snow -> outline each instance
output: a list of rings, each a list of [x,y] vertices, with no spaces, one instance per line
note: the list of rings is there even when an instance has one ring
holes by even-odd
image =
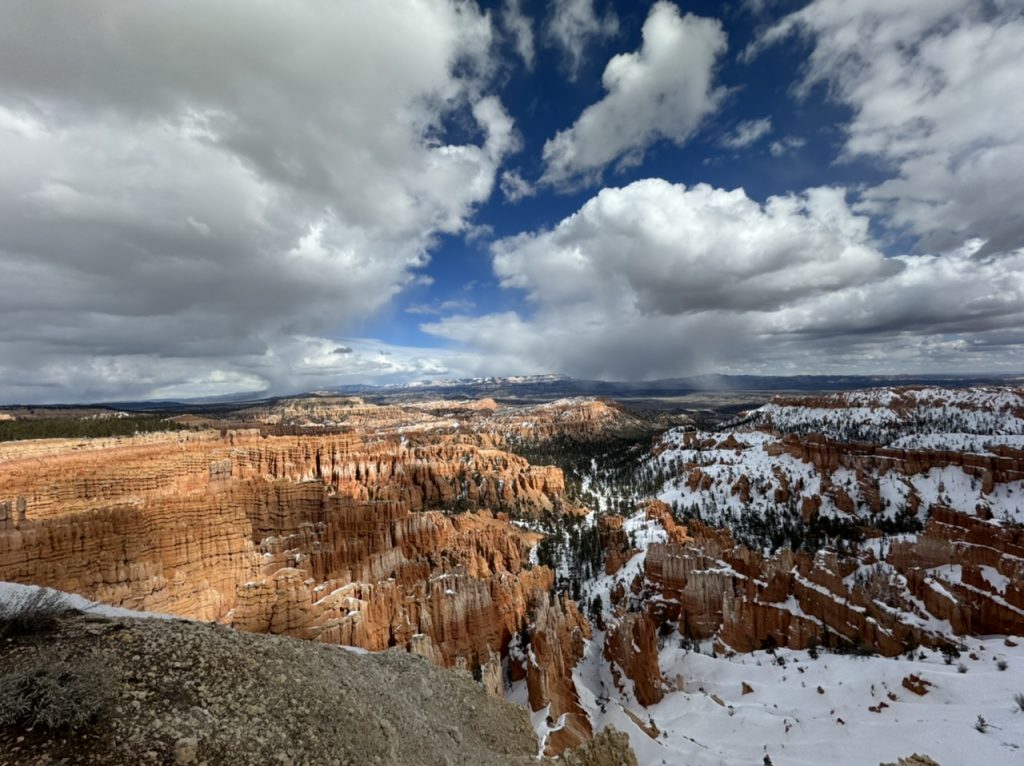
[[[996,444],[1006,437],[1024,437],[1024,420],[1017,414],[1024,411],[1024,389],[1002,386],[977,386],[963,389],[928,387],[917,389],[868,389],[833,394],[814,398],[815,406],[801,404],[805,399],[774,401],[755,411],[756,422],[786,433],[823,433],[833,438],[845,440],[869,439],[878,443],[906,448],[921,444],[931,449],[941,449],[941,441],[929,438],[938,434],[942,440],[952,433],[957,436],[956,442],[963,443],[967,437],[987,436],[998,437],[991,443]],[[976,448],[974,439],[970,439],[970,451],[985,451],[987,447]],[[1018,438],[1009,438],[1005,443],[1011,446],[1022,444]],[[959,448],[955,443],[948,448]]]
[[[768,454],[779,438],[761,431],[738,431],[730,433],[691,432],[692,446],[683,447],[684,429],[675,429],[663,435],[660,453],[654,460],[670,471],[675,466],[694,465],[713,482],[709,489],[690,488],[687,483],[687,471],[682,471],[665,485],[657,497],[666,503],[684,508],[699,507],[701,519],[714,525],[733,526],[747,514],[763,515],[769,511],[795,513],[796,509],[775,503],[773,492],[783,484],[776,474],[782,474],[788,483],[792,497],[798,501],[801,496],[818,495],[822,501],[820,513],[825,516],[848,516],[837,508],[830,492],[822,488],[821,477],[812,466],[786,453]],[[969,515],[976,515],[978,506],[988,507],[997,521],[1024,523],[1024,481],[1000,482],[989,494],[982,493],[982,482],[957,466],[948,466],[909,476],[891,470],[877,476],[883,516],[891,518],[908,509],[910,498],[915,494],[924,510],[933,504],[940,504]],[[839,467],[831,476],[832,485],[842,489],[854,499],[858,513],[867,513],[867,502],[854,472]],[[742,474],[749,480],[751,500],[745,504],[733,487]],[[740,445],[740,449],[711,447],[702,449],[699,444],[708,440],[720,445],[728,435]],[[954,448],[955,444],[951,442],[942,448]]]
[[[862,658],[824,654],[814,661],[804,652],[777,651],[785,666],[763,651],[720,659],[670,646],[661,651],[660,664],[667,678],[684,677],[686,690],[670,693],[660,703],[645,710],[638,708],[641,719],[652,718],[661,735],[653,740],[616,706],[606,706],[608,713],[595,712],[597,727],[611,723],[628,733],[641,765],[686,763],[690,766],[736,766],[760,763],[767,753],[775,766],[876,764],[916,753],[928,754],[943,764],[1020,764],[1024,739],[1024,714],[1014,712],[1013,696],[1024,684],[1024,649],[1004,647],[1001,639],[968,642],[980,660],[964,659],[970,671],[962,675],[936,652],[926,652],[925,660]],[[901,680],[912,672],[935,685],[920,698],[902,687]],[[984,735],[972,728],[979,713],[991,724]],[[1010,666],[1004,673],[994,664],[997,657],[1005,658]],[[867,710],[883,701],[889,706],[876,713]],[[744,681],[755,690],[749,695],[740,693]]]
[[[983,565],[979,567],[984,579],[999,593],[1005,593],[1010,581],[1008,577],[999,572],[994,567]]]
[[[943,765],[981,763],[998,766],[1020,763],[1024,752],[1024,713],[1014,713],[1014,695],[1024,690],[1024,646],[1006,647],[1001,638],[966,639],[966,675],[944,662],[940,653],[926,649],[924,660],[850,657],[821,652],[815,661],[805,652],[787,650],[713,657],[709,641],[694,652],[680,647],[678,634],[668,640],[659,655],[659,667],[670,686],[681,676],[685,690],[669,692],[661,702],[646,709],[638,703],[630,681],[617,690],[608,664],[601,655],[605,635],[596,630],[573,674],[581,702],[597,731],[609,725],[627,733],[640,765],[735,766],[759,765],[767,754],[775,766],[858,766],[893,761],[916,752],[930,755]],[[632,558],[616,576],[597,577],[591,589],[609,605],[609,591],[619,577],[628,581],[645,556],[643,551]],[[901,680],[912,672],[935,685],[920,698],[902,687]],[[979,713],[991,726],[984,735],[972,728]],[[652,722],[660,734],[652,739],[635,721]],[[794,598],[782,607],[801,613]],[[883,701],[889,706],[876,713],[867,710]],[[1007,671],[998,671],[996,659],[1008,661]],[[748,683],[755,691],[743,696],[742,683]],[[626,522],[641,527],[641,520],[631,519]]]
[[[1006,434],[986,435],[940,432],[942,433],[914,434],[903,436],[890,443],[893,448],[913,450],[953,450],[975,454],[991,454],[996,447],[1007,447],[1020,450],[1024,448],[1024,435],[1010,435]]]
[[[916,753],[927,754],[942,764],[1024,764],[1024,712],[1015,712],[1014,694],[1024,693],[1024,640],[1008,647],[1001,637],[964,638],[963,673],[930,648],[911,659],[836,655],[821,651],[817,660],[793,649],[714,657],[710,641],[693,648],[676,633],[663,641],[658,664],[670,690],[661,702],[646,709],[637,702],[632,681],[623,677],[617,687],[609,664],[602,656],[605,634],[595,629],[573,674],[579,697],[596,731],[610,724],[627,733],[641,765],[682,764],[689,766],[736,766],[761,763],[767,755],[775,766],[880,764]],[[820,408],[774,403],[758,411],[755,419],[780,431],[823,432],[839,439],[860,433],[894,448],[944,450],[989,454],[1001,448],[1024,449],[1024,390],[999,386],[968,389],[884,389],[836,394]],[[844,517],[813,467],[782,451],[775,434],[754,430],[713,433],[673,429],[664,434],[648,465],[671,476],[657,497],[688,512],[695,508],[705,522],[737,528],[737,522],[758,514],[796,513],[800,496],[821,495],[823,515]],[[909,476],[893,471],[877,476],[883,516],[893,519],[917,497],[922,510],[937,503],[974,516],[981,504],[991,509],[995,523],[1024,520],[1024,481],[998,483],[990,494],[982,494],[979,479],[954,466]],[[934,617],[907,588],[906,577],[886,562],[863,564],[845,578],[850,586],[860,578],[891,583],[901,594],[901,607],[874,602],[903,622],[933,633],[952,635],[950,622]],[[635,513],[623,524],[640,549],[614,576],[602,574],[583,584],[584,604],[599,596],[610,624],[610,592],[618,581],[627,586],[642,567],[648,545],[667,540],[662,527]],[[961,565],[929,569],[926,583],[938,593],[953,599],[946,586],[964,588]],[[832,483],[853,497],[857,515],[870,513],[856,473],[842,468],[831,473]],[[988,597],[1010,609],[1004,598],[1011,579],[992,566],[981,566],[981,575],[996,593]],[[865,541],[878,560],[892,544],[914,541],[916,534],[906,533]],[[924,697],[903,688],[902,679],[913,673],[933,684]],[[584,475],[583,488],[596,495],[599,512],[610,508],[601,483]],[[712,479],[709,489],[689,489],[686,479],[693,465]],[[546,709],[532,714],[541,741],[551,732]],[[773,500],[783,475],[794,501],[783,505]],[[750,501],[745,503],[732,488],[743,474],[749,479]],[[829,590],[797,574],[800,585],[846,603]],[[807,620],[796,597],[775,605]],[[509,698],[526,703],[525,681],[514,685]],[[973,727],[979,714],[990,724],[984,734]],[[1000,671],[996,660],[1006,660],[1008,669]],[[723,445],[728,437],[740,447]],[[754,690],[742,695],[744,682]],[[592,512],[584,523],[596,523]]]
[[[967,639],[963,660],[969,671],[962,675],[936,651],[924,650],[925,659],[858,658],[821,652],[815,661],[807,653],[789,650],[712,657],[709,641],[693,652],[680,647],[678,634],[669,639],[659,654],[660,669],[671,686],[681,677],[685,690],[669,692],[661,702],[646,709],[638,703],[630,681],[617,690],[608,664],[601,655],[605,634],[596,630],[573,674],[581,702],[596,731],[610,725],[627,733],[640,765],[735,766],[759,765],[767,754],[775,766],[858,766],[893,761],[916,752],[930,755],[943,765],[981,763],[998,766],[1020,763],[1024,753],[1024,713],[1014,713],[1014,695],[1024,690],[1024,646],[1006,647],[1002,638]],[[617,578],[628,581],[646,554],[638,553],[614,576],[596,577],[590,592],[600,595],[605,606]],[[902,678],[912,673],[934,684],[925,697],[918,697],[901,686]],[[539,736],[543,738],[549,731],[546,709],[531,716]],[[980,713],[991,726],[985,734],[976,731],[973,724]],[[525,681],[512,690],[511,699],[525,701]],[[636,721],[653,723],[659,735],[652,739]],[[627,519],[639,532],[644,531],[643,519]],[[868,709],[884,701],[889,706],[876,713]],[[1007,671],[998,671],[997,659],[1007,660]],[[742,683],[748,683],[755,691],[743,696]],[[783,607],[800,612],[794,599]]]
[[[573,674],[579,697],[596,731],[610,724],[627,733],[641,765],[680,764],[691,766],[736,766],[761,763],[767,754],[775,766],[879,764],[916,753],[928,754],[942,764],[1013,764],[1024,762],[1024,713],[1014,713],[1014,695],[1024,691],[1024,648],[1004,646],[1002,638],[966,639],[965,674],[944,663],[941,653],[924,649],[925,659],[842,656],[823,652],[813,661],[807,653],[789,650],[714,657],[708,641],[695,651],[681,647],[678,633],[667,639],[658,659],[663,676],[671,687],[681,677],[684,691],[670,691],[661,702],[646,709],[637,702],[631,681],[624,678],[619,689],[603,656],[604,634],[596,630]],[[665,433],[654,460],[673,477],[657,496],[665,502],[698,507],[707,522],[729,525],[744,514],[772,509],[781,472],[796,495],[823,494],[822,514],[843,514],[820,488],[820,479],[813,467],[786,454],[768,454],[779,438],[757,430],[732,433],[740,448],[717,447],[730,434],[697,432],[687,438],[714,442],[711,448],[684,447],[683,428]],[[894,516],[915,492],[924,507],[937,502],[971,514],[983,499],[997,518],[1024,519],[1018,507],[1024,494],[1024,482],[998,483],[993,493],[981,496],[980,481],[951,466],[906,478],[894,471],[878,477],[884,515]],[[648,544],[666,540],[663,529],[637,513],[624,523],[641,549],[615,576],[600,576],[583,586],[588,601],[598,594],[607,609],[616,580],[629,582],[642,565]],[[882,561],[862,567],[848,576],[889,577],[904,595],[912,613],[879,603],[906,623],[950,636],[950,622],[933,617],[906,589],[905,577]],[[1024,440],[1013,435],[935,434],[920,442],[931,449],[988,449],[999,445],[1016,446]],[[926,581],[938,592],[949,595],[942,582],[961,584],[960,566],[935,567]],[[713,478],[710,490],[689,490],[685,473],[672,470],[690,462]],[[832,475],[833,483],[861,501],[855,474],[841,468]],[[912,672],[934,684],[922,698],[902,687],[901,680]],[[864,407],[839,417],[897,422],[865,402]],[[1005,593],[1009,579],[992,567],[981,567],[982,576],[998,593]],[[916,539],[912,533],[867,541],[880,559],[883,547]],[[743,503],[731,487],[744,474],[750,482],[751,502]],[[549,732],[545,710],[533,715],[539,737]],[[778,606],[805,618],[796,597]],[[801,577],[801,585],[836,598],[829,590]],[[973,728],[979,714],[990,724],[985,734]],[[993,425],[980,415],[970,421],[980,428]],[[523,681],[513,691],[513,698],[526,697]],[[997,658],[1008,661],[1007,671],[998,670]],[[743,696],[742,683],[755,690]],[[907,434],[902,444],[913,446]]]
[[[141,611],[111,606],[91,601],[79,595],[33,585],[26,585],[0,581],[0,605],[12,605],[24,601],[40,591],[60,594],[60,602],[68,608],[106,617],[151,618],[160,619],[185,619],[174,615]]]

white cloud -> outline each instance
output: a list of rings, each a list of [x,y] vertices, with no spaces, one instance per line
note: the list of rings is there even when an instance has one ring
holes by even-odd
[[[517,170],[511,170],[502,172],[500,182],[500,186],[502,193],[507,200],[512,203],[518,202],[525,198],[536,195],[536,188],[526,180],[522,178]]]
[[[786,136],[770,143],[769,150],[772,156],[778,157],[799,149],[806,145],[806,139],[795,136]]]
[[[754,144],[771,132],[772,128],[772,121],[770,117],[748,120],[740,123],[728,134],[722,138],[720,143],[724,146],[733,149],[742,149]]]
[[[468,352],[498,360],[517,359],[528,370],[554,370],[584,377],[633,379],[725,370],[753,372],[875,372],[881,364],[890,372],[1008,370],[1024,361],[1024,355],[1012,345],[1024,337],[1024,250],[997,259],[977,256],[982,243],[938,256],[884,257],[871,240],[867,218],[848,207],[843,190],[824,188],[756,203],[739,190],[727,191],[702,185],[690,188],[650,178],[619,189],[605,189],[553,229],[523,234],[493,244],[494,269],[504,287],[526,291],[528,310],[475,317],[455,316],[422,325],[423,330],[463,345]]]
[[[987,240],[986,251],[1008,250],[1024,245],[1024,218],[1017,203],[1024,195],[1024,99],[1012,97],[1024,82],[1024,8],[1018,3],[981,3],[962,0],[934,0],[924,3],[913,0],[818,0],[781,20],[749,51],[750,55],[795,33],[807,36],[814,44],[801,90],[804,94],[817,83],[827,83],[830,95],[853,108],[853,117],[847,128],[845,158],[876,157],[894,170],[891,180],[864,191],[865,209],[884,215],[891,225],[919,236],[924,249],[948,249],[973,236]]]
[[[593,42],[615,36],[618,31],[618,20],[611,6],[602,18],[598,16],[594,7],[594,0],[554,0],[546,28],[547,35],[550,41],[561,49],[563,55],[564,67],[570,80],[575,81],[584,59],[587,47]]]
[[[941,255],[898,256],[889,260],[900,265],[888,278],[861,285],[851,285],[842,290],[788,306],[771,318],[771,330],[782,333],[814,333],[832,335],[859,336],[897,332],[933,335],[968,336],[996,331],[1021,330],[1024,316],[1024,249],[1000,256],[978,257],[977,252],[983,243],[977,241],[971,246]]]
[[[742,7],[747,11],[755,15],[761,15],[765,13],[771,5],[772,5],[780,1],[778,0],[742,0]]]
[[[889,268],[883,256],[869,243],[867,218],[850,213],[842,189],[813,189],[802,195],[771,197],[763,206],[747,197],[743,190],[725,191],[702,184],[689,188],[658,179],[646,179],[622,188],[605,188],[574,214],[549,231],[501,240],[493,245],[495,271],[504,286],[526,289],[531,299],[545,305],[567,302],[586,302],[656,314],[676,315],[714,308],[759,309],[774,308],[793,298],[875,278]]]
[[[598,178],[607,165],[617,161],[622,166],[639,163],[647,147],[664,138],[680,145],[694,133],[703,118],[717,107],[723,93],[713,87],[714,65],[727,46],[720,22],[691,15],[681,16],[675,5],[661,1],[653,6],[643,28],[643,43],[639,51],[615,56],[608,62],[603,75],[603,85],[607,93],[603,99],[585,109],[573,125],[545,143],[543,154],[546,167],[542,181],[559,185]]]
[[[535,58],[535,49],[532,19],[521,12],[520,0],[505,0],[501,15],[502,22],[504,26],[512,36],[515,48],[527,69],[533,70]]]
[[[467,312],[476,309],[476,303],[468,299],[448,299],[435,304],[415,304],[408,306],[405,310],[406,313],[422,315],[434,315],[449,314],[455,312]]]
[[[315,338],[348,332],[420,275],[437,235],[469,232],[474,207],[491,196],[500,162],[519,145],[512,121],[496,97],[485,95],[493,60],[491,22],[472,5],[459,2],[328,3],[177,2],[148,5],[116,3],[72,4],[41,0],[8,8],[0,32],[0,271],[0,400],[16,396],[68,399],[162,390],[162,373],[194,388],[206,380],[215,392],[232,380],[271,387],[295,382],[267,364]],[[445,141],[442,126],[453,115],[479,132],[476,140],[455,145]]]

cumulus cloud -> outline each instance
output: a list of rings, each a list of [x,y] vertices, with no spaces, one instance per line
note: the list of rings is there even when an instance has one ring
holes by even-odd
[[[728,191],[701,185],[690,188],[650,178],[619,189],[604,189],[550,231],[542,230],[498,241],[492,246],[495,272],[505,288],[525,291],[529,310],[476,317],[451,316],[421,326],[428,332],[499,359],[518,358],[528,369],[559,370],[577,376],[632,379],[726,370],[746,371],[863,372],[883,363],[889,371],[1011,369],[1022,362],[1021,352],[1004,353],[1024,325],[1024,250],[998,258],[979,256],[980,243],[941,255],[885,257],[872,241],[867,217],[852,210],[842,189],[823,188],[774,197],[759,205],[741,190]]]
[[[560,49],[563,55],[563,66],[570,80],[575,81],[586,54],[586,50],[592,43],[612,37],[618,33],[618,18],[610,6],[603,16],[598,16],[594,6],[594,0],[554,0],[546,27],[546,33],[549,41]]]
[[[729,133],[722,138],[720,142],[723,146],[733,149],[743,149],[756,143],[772,131],[772,122],[770,117],[748,120],[740,123]]]
[[[658,179],[646,179],[622,188],[605,188],[574,214],[549,231],[501,240],[493,245],[494,269],[503,286],[527,289],[530,299],[544,305],[576,302],[601,304],[609,309],[636,310],[644,314],[676,315],[718,309],[746,311],[776,308],[795,298],[875,278],[894,269],[870,243],[867,218],[851,213],[840,189],[819,188],[802,194],[772,197],[762,206],[740,190],[726,191],[703,184],[690,188]]]
[[[502,22],[505,28],[511,34],[515,48],[527,69],[532,69],[534,65],[535,53],[533,26],[533,20],[524,14],[521,9],[520,0],[505,0],[501,15]]]
[[[748,51],[748,58],[791,35],[802,35],[812,42],[813,48],[799,92],[805,93],[818,83],[826,83],[831,96],[851,106],[854,116],[847,127],[845,158],[877,158],[893,169],[893,178],[864,191],[864,209],[881,215],[892,226],[919,236],[921,249],[950,249],[975,236],[986,240],[984,252],[1011,250],[1024,244],[1024,218],[1018,202],[1024,194],[1024,100],[1010,96],[1024,81],[1024,8],[1017,2],[972,3],[961,0],[933,0],[924,4],[910,0],[818,0],[780,20]]]
[[[175,386],[185,390],[290,386],[296,377],[276,368],[284,359],[304,369],[302,352],[318,337],[332,363],[352,369],[359,354],[337,355],[332,335],[347,332],[421,275],[436,235],[466,233],[475,206],[491,195],[502,159],[518,145],[513,123],[498,99],[485,93],[492,65],[490,20],[472,5],[459,2],[325,3],[178,2],[149,5],[111,2],[72,4],[41,0],[8,7],[0,36],[0,245],[0,399],[143,396]],[[444,121],[454,116],[476,129],[476,140],[454,144],[445,139]]]
[[[621,166],[639,164],[647,147],[664,138],[680,146],[694,133],[704,117],[716,108],[723,92],[713,86],[715,63],[726,48],[726,37],[719,21],[690,15],[681,16],[676,5],[662,1],[653,6],[643,26],[643,43],[639,51],[614,56],[605,68],[602,82],[607,93],[604,98],[586,108],[573,125],[545,143],[543,151],[545,166],[542,182],[559,185],[597,179],[607,165],[617,162]]]

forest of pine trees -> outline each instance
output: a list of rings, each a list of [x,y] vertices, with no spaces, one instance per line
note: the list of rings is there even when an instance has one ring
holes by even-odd
[[[187,426],[161,416],[151,415],[131,415],[93,418],[55,417],[0,421],[0,442],[31,439],[52,438],[82,438],[128,436],[140,433],[187,430]]]

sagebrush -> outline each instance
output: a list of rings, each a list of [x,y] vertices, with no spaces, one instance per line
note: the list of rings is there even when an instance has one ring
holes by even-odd
[[[0,728],[15,726],[31,729],[40,727],[51,730],[77,730],[94,722],[109,710],[116,698],[116,683],[108,668],[96,657],[87,657],[72,661],[53,657],[43,652],[34,654],[9,668],[5,668],[0,678]]]
[[[43,588],[39,588],[5,602],[0,601],[0,638],[33,635],[50,631],[56,627],[59,617],[73,610],[67,604],[64,597],[60,592]]]

